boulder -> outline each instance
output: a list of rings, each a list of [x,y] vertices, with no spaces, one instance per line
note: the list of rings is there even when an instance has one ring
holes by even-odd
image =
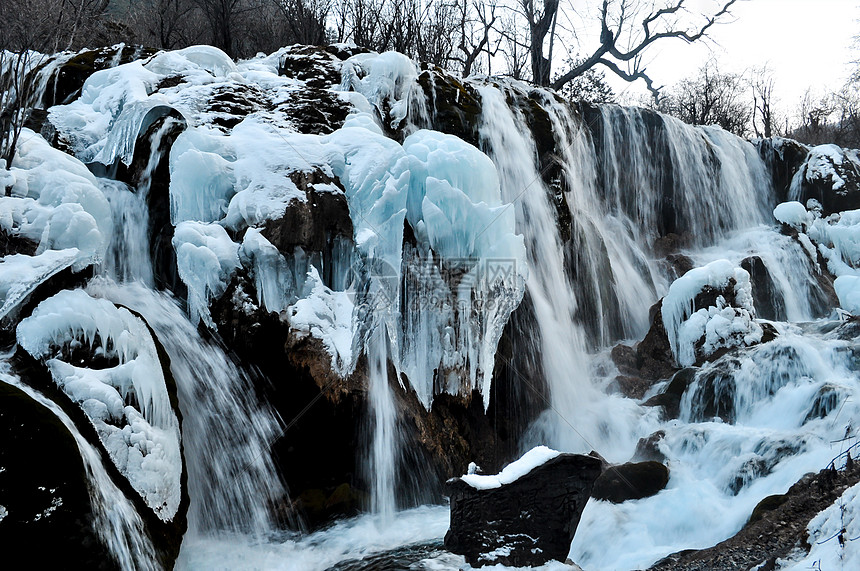
[[[673,376],[671,381],[661,393],[652,397],[645,402],[643,406],[659,406],[663,408],[663,417],[666,419],[677,419],[680,413],[680,405],[683,394],[687,388],[694,380],[698,369],[696,368],[684,368]]]
[[[821,215],[827,216],[833,213],[860,208],[860,157],[856,150],[843,149],[833,144],[818,146],[811,148],[805,160],[796,173],[791,184],[791,197],[805,204],[811,199],[817,200],[822,205]]]
[[[608,467],[595,482],[591,494],[591,498],[617,503],[653,496],[666,487],[669,480],[669,469],[660,462],[652,460],[643,462],[629,463]]]
[[[447,485],[451,500],[451,526],[445,537],[445,547],[452,552],[464,555],[471,566],[500,564],[514,566],[541,565],[551,560],[565,561],[582,512],[601,469],[601,460],[590,456],[560,454],[538,465],[512,481],[504,477],[528,458],[536,449],[498,475],[496,487],[484,487],[482,481],[475,487],[475,475],[470,475],[450,480]]]
[[[26,561],[30,568],[65,568],[72,562],[83,569],[111,570],[119,567],[93,527],[93,511],[88,490],[90,484],[74,437],[58,418],[44,406],[16,387],[0,380],[0,468],[0,532],[4,560],[9,561]]]

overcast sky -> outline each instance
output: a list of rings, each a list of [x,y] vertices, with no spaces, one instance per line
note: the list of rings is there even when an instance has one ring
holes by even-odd
[[[860,34],[860,0],[741,0],[732,9],[734,16],[724,24],[714,28],[711,34],[713,41],[699,45],[673,40],[655,44],[648,56],[648,71],[657,84],[669,85],[685,77],[695,75],[697,69],[713,54],[724,71],[738,71],[767,64],[773,70],[777,85],[777,94],[783,106],[792,111],[808,86],[821,92],[838,89],[849,74],[851,60],[860,59],[860,50],[852,49],[855,35]],[[624,83],[613,81],[612,85],[618,91],[625,89]],[[697,3],[707,5],[706,0],[693,0],[691,7]]]

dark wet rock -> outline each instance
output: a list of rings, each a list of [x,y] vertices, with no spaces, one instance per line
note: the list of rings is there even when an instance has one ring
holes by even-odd
[[[5,229],[0,228],[0,258],[11,255],[20,254],[31,256],[35,255],[39,244],[26,238],[20,236],[14,233],[7,233]]]
[[[338,63],[340,58],[331,51],[325,48],[312,46],[294,46],[280,56],[277,74],[306,82],[308,87],[323,89],[327,89],[340,84],[341,78]]]
[[[432,543],[411,545],[357,559],[340,562],[327,569],[326,571],[398,571],[427,568],[423,563],[432,559],[437,565],[441,561],[451,560],[450,568],[458,568],[462,561],[459,557],[452,555],[443,548],[442,541]]]
[[[430,122],[426,127],[431,128],[455,135],[475,146],[479,145],[479,130],[482,106],[480,95],[471,84],[463,83],[462,80],[438,68],[434,67],[422,71],[417,80],[426,101]]]
[[[540,565],[552,560],[565,561],[582,511],[600,472],[600,460],[589,456],[563,454],[532,470],[512,483],[495,489],[477,490],[458,478],[451,479],[447,485],[451,500],[451,526],[445,537],[445,547],[452,552],[464,555],[471,566],[500,564],[516,566]]]
[[[322,252],[337,236],[351,241],[353,233],[352,221],[350,217],[348,204],[339,182],[325,175],[322,171],[306,172],[297,171],[290,174],[290,178],[295,182],[298,188],[306,192],[306,200],[293,200],[288,206],[282,218],[267,223],[262,233],[264,237],[283,253],[291,253],[297,247],[301,247],[306,251]],[[317,191],[317,185],[328,188]]]
[[[662,299],[656,304],[650,308],[651,327],[643,340],[636,347],[637,354],[640,364],[640,376],[645,379],[655,381],[671,377],[678,369],[674,363],[674,359],[662,318]]]
[[[653,384],[653,382],[636,376],[631,376],[617,375],[613,381],[611,387],[617,388],[618,392],[627,397],[633,399],[641,399]]]
[[[210,122],[215,125],[227,129],[231,129],[249,115],[268,107],[268,98],[261,89],[253,85],[243,85],[241,89],[231,86],[220,86],[213,90],[207,99],[206,113],[210,114]]]
[[[754,305],[757,317],[774,321],[786,321],[786,310],[784,300],[779,293],[767,267],[759,256],[750,256],[741,261],[740,267],[748,272],[750,276]]]
[[[649,497],[654,495],[665,488],[669,480],[669,470],[665,465],[658,461],[653,460],[640,462],[609,466],[596,480],[591,494],[592,498],[616,503]]]
[[[756,507],[748,523],[734,536],[710,548],[699,550],[689,550],[673,554],[654,564],[650,569],[656,571],[734,571],[740,569],[750,569],[762,564],[775,568],[777,559],[784,558],[795,549],[810,550],[806,528],[813,517],[834,503],[846,489],[860,481],[860,468],[855,464],[852,468],[841,471],[826,469],[816,474],[807,474],[791,487],[785,495],[766,498]]]
[[[727,358],[719,361],[707,369],[702,371],[697,375],[691,402],[691,421],[696,422],[708,421],[715,418],[719,418],[728,423],[733,423],[735,419],[735,398],[737,387],[734,373],[740,368],[740,363],[737,359]]]
[[[687,272],[695,267],[693,260],[687,255],[676,253],[666,255],[664,260],[669,272],[669,277],[673,280],[682,276]]]
[[[349,105],[335,93],[329,90],[311,87],[307,87],[291,94],[287,100],[281,103],[275,103],[275,110],[284,114],[299,133],[324,135],[329,134],[342,127],[350,110]]]
[[[779,137],[764,139],[753,141],[771,176],[777,204],[788,200],[790,186],[793,178],[804,162],[809,152],[808,147],[796,141]]]
[[[70,432],[52,412],[19,389],[0,380],[0,469],[0,535],[3,545],[3,557],[6,562],[26,562],[29,568],[66,568],[72,560],[76,566],[100,570],[120,569],[93,527],[94,516],[89,494],[89,483],[76,441]]]
[[[666,461],[666,457],[659,449],[659,443],[665,436],[665,431],[659,430],[648,436],[640,439],[637,444],[635,452],[630,462],[644,462],[653,461],[663,463]]]
[[[828,383],[821,387],[817,392],[814,398],[807,414],[804,420],[805,423],[815,419],[825,418],[829,414],[836,408],[845,396],[837,385]]]
[[[338,58],[338,59],[345,60],[356,55],[370,53],[371,49],[362,46],[341,43],[337,44],[332,44],[324,47],[323,49],[327,52]]]
[[[665,419],[676,419],[680,414],[680,405],[683,394],[694,380],[698,369],[696,368],[684,368],[673,376],[671,381],[661,393],[652,397],[645,402],[643,406],[660,406],[663,410],[663,415]]]
[[[640,365],[638,355],[636,349],[628,345],[620,344],[612,348],[610,355],[613,362],[622,374],[637,374]]]

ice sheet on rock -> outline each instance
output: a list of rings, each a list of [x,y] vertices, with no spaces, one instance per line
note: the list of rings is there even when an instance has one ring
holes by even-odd
[[[209,310],[209,302],[220,297],[226,290],[233,275],[240,264],[238,252],[239,245],[232,241],[224,228],[218,224],[187,221],[179,224],[176,228],[172,242],[177,255],[177,269],[180,277],[188,287],[188,304],[191,317],[194,322],[201,319],[208,325],[213,326]]]
[[[332,368],[341,376],[346,376],[351,372],[355,364],[353,357],[354,324],[353,317],[354,306],[348,293],[332,291],[323,284],[316,267],[311,266],[306,284],[309,292],[289,308],[288,319],[291,326],[296,330],[320,339],[331,357]]]
[[[264,307],[270,312],[279,313],[287,308],[291,295],[296,294],[296,285],[294,281],[292,271],[288,266],[284,256],[255,228],[249,228],[246,232],[239,253],[243,266],[250,268],[257,295],[257,304]]]
[[[207,45],[196,45],[173,51],[161,52],[151,59],[145,66],[147,70],[162,75],[182,75],[186,77],[193,77],[201,72],[211,77],[222,78],[238,72],[238,68],[231,58],[221,50],[215,47]]]
[[[538,446],[525,453],[522,457],[504,467],[500,473],[496,475],[467,474],[460,477],[463,481],[474,488],[481,490],[494,489],[514,482],[537,467],[558,456],[562,453],[544,446]]]
[[[176,225],[183,221],[190,220],[205,222],[214,222],[224,218],[231,199],[236,192],[235,187],[236,183],[232,165],[236,159],[230,140],[218,131],[204,127],[188,128],[178,136],[171,148],[169,158],[170,182],[170,204],[171,222]]]
[[[117,125],[119,119],[126,107],[146,101],[162,77],[145,68],[141,61],[135,61],[120,66],[95,72],[85,81],[79,98],[67,105],[54,106],[49,111],[49,121],[69,140],[76,155],[84,162],[92,162],[111,138],[109,134]],[[144,108],[139,106],[131,115],[127,113],[125,117],[126,123],[133,117],[142,119],[141,112],[145,113]],[[136,137],[138,133],[130,134],[124,128],[123,135]],[[100,156],[101,162],[110,163],[108,157]],[[127,144],[116,146],[126,150]]]
[[[181,461],[179,423],[171,404],[156,346],[145,324],[125,308],[119,308],[109,301],[91,298],[84,290],[66,290],[42,302],[17,328],[17,343],[34,357],[45,360],[57,385],[87,413],[113,462],[155,513],[166,522],[176,514],[181,500]],[[78,348],[116,365],[98,369],[80,367],[65,361]]]
[[[681,366],[691,366],[696,360],[696,342],[704,336],[705,342],[703,349],[706,355],[720,347],[751,345],[761,340],[762,329],[754,320],[755,314],[749,273],[726,260],[717,260],[702,267],[691,270],[673,282],[663,300],[661,312],[665,329],[674,356]],[[695,310],[694,303],[696,296],[707,286],[717,289],[726,288],[733,279],[736,306],[728,306],[722,296],[717,297],[717,306]]]
[[[7,234],[25,238],[38,244],[37,253],[53,250],[77,249],[80,255],[73,266],[76,271],[103,259],[112,231],[112,218],[109,204],[97,185],[95,178],[79,160],[51,147],[40,135],[24,128],[11,172],[14,178],[10,196],[0,196],[0,227]]]
[[[48,250],[37,256],[28,256],[21,254],[10,255],[0,258],[0,322],[1,324],[11,310],[42,283],[52,276],[72,265],[79,256],[79,252],[76,248],[66,250]]]

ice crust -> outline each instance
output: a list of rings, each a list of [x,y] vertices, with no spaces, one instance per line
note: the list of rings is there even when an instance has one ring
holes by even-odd
[[[179,422],[173,410],[155,343],[146,325],[129,311],[105,300],[92,298],[82,290],[66,290],[40,303],[30,316],[17,325],[17,338],[19,345],[34,357],[45,361],[58,387],[83,409],[93,424],[112,461],[154,512],[163,520],[170,521],[177,512],[181,498],[182,465]],[[79,347],[98,357],[118,360],[117,365],[99,369],[81,367],[64,360],[64,350]]]
[[[515,211],[501,200],[498,175],[491,160],[478,149],[453,136],[426,130],[413,131],[402,144],[386,136],[374,116],[375,108],[397,127],[412,111],[418,68],[414,62],[398,53],[361,54],[341,63],[342,79],[337,95],[352,108],[342,128],[325,135],[298,133],[290,121],[270,110],[305,89],[305,82],[278,76],[278,59],[291,54],[288,48],[236,64],[214,47],[194,46],[98,72],[86,80],[81,97],[69,104],[51,108],[50,119],[80,159],[109,165],[132,160],[135,141],[156,108],[174,109],[186,118],[187,126],[169,150],[170,211],[179,276],[187,286],[190,316],[212,327],[208,303],[224,294],[237,269],[245,267],[253,281],[257,305],[290,321],[298,333],[319,336],[339,373],[350,374],[362,349],[364,316],[369,307],[388,327],[391,360],[410,377],[421,401],[429,407],[435,391],[432,370],[445,371],[441,389],[455,393],[482,390],[487,405],[496,348],[504,323],[523,297],[527,275],[523,238],[515,231]],[[262,236],[265,226],[281,218],[292,203],[309,199],[293,180],[315,172],[335,180],[335,184],[311,183],[316,192],[344,193],[353,225],[353,251],[339,254],[332,272],[323,272],[318,259],[306,252],[280,252]],[[229,128],[215,120],[220,116],[208,107],[213,95],[221,91],[247,92],[257,99],[248,115]],[[405,259],[424,265],[409,277],[414,286],[401,296]],[[404,221],[410,225],[418,242],[416,252],[403,250]],[[405,302],[416,306],[414,314],[403,324],[400,309]],[[411,292],[430,295],[442,303],[429,306]],[[179,86],[163,87],[166,78],[179,79]],[[475,306],[493,302],[486,312],[475,312]],[[322,276],[338,275],[336,282],[322,283]]]
[[[495,489],[514,482],[537,467],[558,456],[562,453],[544,446],[537,446],[527,452],[517,460],[504,467],[501,472],[495,475],[466,474],[460,477],[463,481],[474,488],[481,490]]]
[[[696,343],[703,338],[702,353],[707,356],[720,347],[748,346],[761,341],[763,331],[756,321],[749,273],[726,260],[717,260],[702,267],[691,270],[673,282],[664,298],[661,311],[664,325],[672,351],[679,365],[685,367],[693,365],[696,360]],[[718,289],[729,287],[730,279],[736,281],[733,287],[736,306],[729,306],[723,296],[717,296],[716,306],[695,310],[694,303],[695,297],[707,286]]]

